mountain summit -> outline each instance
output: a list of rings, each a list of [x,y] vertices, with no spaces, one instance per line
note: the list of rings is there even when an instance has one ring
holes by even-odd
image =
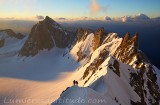
[[[43,21],[40,21],[35,25],[33,27],[26,42],[22,48],[20,52],[20,55],[24,56],[28,56],[32,55],[33,56],[37,54],[40,50],[47,49],[49,50],[54,47],[63,48],[65,48],[67,45],[70,35],[71,34],[64,29],[57,23],[52,19],[49,17],[47,15]]]

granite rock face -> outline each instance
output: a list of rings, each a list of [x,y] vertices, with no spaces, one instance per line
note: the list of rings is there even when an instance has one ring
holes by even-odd
[[[47,49],[49,50],[54,47],[63,48],[65,48],[68,44],[70,36],[70,33],[68,32],[64,29],[57,23],[52,19],[50,17],[46,16],[46,18],[42,21],[41,21],[35,25],[33,27],[26,42],[22,48],[20,52],[20,55],[25,56],[31,56],[29,55],[33,56],[37,54],[40,50]]]
[[[104,28],[99,28],[95,33],[93,43],[93,50],[96,50],[102,43],[104,35],[105,35]]]

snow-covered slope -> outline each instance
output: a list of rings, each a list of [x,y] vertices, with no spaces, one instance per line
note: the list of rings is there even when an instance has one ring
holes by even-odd
[[[87,83],[84,86],[84,81],[79,78],[79,84],[80,88],[78,90],[75,86],[72,87],[68,89],[63,93],[62,94],[59,100],[55,101],[52,105],[57,105],[57,103],[61,105],[59,101],[60,99],[64,101],[66,103],[62,103],[62,105],[73,105],[77,104],[82,105],[88,105],[92,104],[99,105],[107,105],[105,104],[114,105],[120,105],[118,104],[125,105],[129,105],[131,104],[131,100],[135,102],[139,101],[140,103],[140,98],[136,93],[129,83],[130,79],[130,71],[127,69],[131,67],[124,64],[120,64],[120,70],[122,70],[122,72],[120,72],[120,77],[116,74],[114,73],[112,69],[107,66],[110,63],[114,61],[114,59],[110,57],[108,57],[100,66],[101,69],[97,70],[93,76],[91,76]],[[66,100],[67,99],[70,99],[73,100],[68,103]],[[85,70],[85,67],[83,67],[78,71]],[[136,72],[133,70],[132,68],[132,72]],[[83,75],[80,73],[79,71],[79,75]],[[71,102],[74,101],[75,101],[75,103]],[[76,88],[76,92],[75,89],[75,87]],[[76,101],[79,100],[78,102]]]
[[[45,50],[40,52],[39,54],[34,57],[19,57],[17,53],[17,55],[5,57],[4,59],[1,59],[0,66],[0,81],[2,81],[0,85],[0,101],[0,105],[6,105],[3,102],[4,99],[7,98],[6,101],[7,102],[11,99],[28,99],[43,100],[41,99],[48,100],[49,98],[49,102],[45,102],[45,104],[49,104],[54,100],[58,98],[61,93],[67,86],[71,86],[72,84],[72,80],[75,79],[77,74],[73,75],[74,73],[73,71],[78,67],[81,65],[72,59],[67,57],[63,57],[63,55],[64,49],[55,48],[49,51]],[[7,105],[22,105],[21,103],[8,103]],[[44,103],[34,102],[32,104],[35,105],[44,105]],[[31,102],[27,103],[24,103],[24,105],[31,105],[31,103]]]
[[[11,29],[7,29],[5,30],[0,30],[0,48],[3,47],[5,47],[15,43],[22,39],[24,36],[22,34],[18,33],[19,34],[14,33]]]
[[[79,61],[84,63],[84,65],[80,67],[77,71],[79,75],[76,79],[79,83],[80,88],[81,87],[89,87],[89,89],[93,89],[95,91],[92,93],[97,92],[99,94],[103,95],[103,97],[109,97],[113,101],[119,104],[124,105],[144,104],[145,105],[158,105],[160,100],[160,93],[158,85],[159,79],[159,73],[155,73],[160,70],[154,68],[154,66],[152,65],[141,51],[139,52],[137,45],[137,38],[136,40],[137,35],[132,38],[130,42],[129,41],[129,39],[127,39],[128,42],[125,42],[126,39],[119,38],[116,33],[109,33],[104,39],[101,45],[94,51],[89,49],[93,48],[93,37],[90,36],[94,34],[92,33],[87,35],[86,38],[82,40],[82,39],[73,46],[70,51],[69,54],[73,55],[76,59],[80,56],[83,58],[77,61]],[[63,99],[63,94],[65,94],[65,98],[70,98],[74,100],[77,98],[75,97],[74,96],[74,87],[73,90],[70,90],[71,93],[67,95],[66,96],[67,92],[63,93],[61,97],[58,99]],[[89,97],[84,97],[82,96],[86,93],[82,94],[81,95],[81,90],[79,90],[80,93],[75,92],[80,98],[81,96],[84,100],[91,97],[87,96]],[[81,49],[81,45],[82,47],[81,55],[79,55],[77,52]],[[90,103],[78,103],[81,105],[87,105]],[[103,103],[97,103],[97,105],[101,104],[106,105]],[[124,61],[120,59],[126,58],[125,61]],[[88,37],[91,37],[90,40],[88,40]],[[95,97],[92,97],[93,99],[97,96],[95,94]],[[86,53],[87,50],[90,53]],[[67,103],[64,99],[63,101],[65,101],[67,105]],[[155,77],[157,74],[157,78]],[[71,104],[70,102],[68,105]],[[124,48],[122,47],[125,46]],[[151,86],[152,83],[152,88]],[[72,97],[73,94],[73,99]],[[54,102],[53,105],[55,104]]]
[[[7,60],[5,59],[11,56],[16,55],[22,47],[25,42],[27,37],[23,38],[25,37],[21,34],[17,34],[12,31],[13,30],[7,29],[5,30],[0,30],[0,47],[1,45],[0,50],[0,60],[1,58],[0,62],[3,62],[3,60]]]

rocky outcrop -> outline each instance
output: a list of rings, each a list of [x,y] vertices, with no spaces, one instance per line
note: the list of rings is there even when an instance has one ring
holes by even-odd
[[[80,48],[78,52],[77,51],[78,61],[77,59],[78,62],[85,58],[86,56],[81,50]]]
[[[90,79],[92,75],[94,75],[97,70],[102,70],[97,68],[99,68],[99,67],[104,61],[108,55],[108,53],[107,49],[105,49],[99,54],[98,59],[97,59],[87,67],[83,75],[83,79],[84,79],[88,76],[89,76],[87,80],[84,82],[87,83],[89,79]],[[89,73],[91,73],[90,77],[89,74]]]
[[[95,33],[94,38],[92,44],[93,42],[93,51],[95,51],[102,43],[105,35],[104,28],[99,28]]]
[[[79,43],[81,41],[85,41],[87,37],[90,33],[91,33],[93,32],[89,29],[78,28],[76,31],[75,36],[75,37],[72,43],[72,47],[77,43]],[[79,46],[79,49],[77,53],[78,58],[77,61],[79,62],[80,61],[87,56],[83,50],[85,50],[81,47],[85,46],[83,44],[83,42],[80,48]],[[70,47],[70,49],[71,49],[71,48]]]
[[[123,47],[127,46],[128,41],[129,43],[130,37],[130,33],[129,35],[128,31],[123,39],[122,44],[121,42],[121,47]]]
[[[135,103],[131,101],[131,104],[134,105],[147,105],[146,101],[150,103],[150,105],[158,105],[160,100],[160,93],[159,88],[156,82],[157,80],[155,71],[151,63],[148,59],[143,52],[138,50],[138,34],[135,34],[130,40],[130,36],[128,32],[123,39],[123,40],[120,46],[119,46],[114,54],[115,57],[122,62],[130,65],[137,70],[135,73],[130,72],[130,84],[133,88],[134,87],[135,92],[141,97],[141,102],[137,102]],[[148,91],[146,90],[148,87]],[[149,96],[151,97],[146,97]]]
[[[88,35],[89,34],[91,33],[91,30],[87,29],[78,28],[76,32],[76,42],[80,42],[82,39],[84,41]]]
[[[26,42],[25,43],[20,52],[20,55],[25,56],[31,56],[29,55],[33,56],[36,55],[39,51],[45,49],[49,50],[54,47],[63,48],[65,48],[67,46],[70,39],[69,40],[70,36],[70,33],[65,30],[57,23],[52,19],[50,17],[46,16],[46,18],[42,21],[41,21],[35,25],[33,27]]]
[[[129,33],[127,33],[124,38],[121,44],[118,48],[114,54],[114,55],[116,58],[124,63],[128,64],[131,62],[128,62],[129,60],[135,58],[133,57],[137,56],[138,50],[138,34],[135,34],[130,40],[130,36]]]
[[[109,66],[108,67],[116,74],[120,77],[120,69],[119,71],[120,67],[118,66],[120,66],[118,61],[116,60],[114,60],[113,64],[109,64]]]
[[[0,48],[4,46],[5,40],[6,39],[1,39],[0,42]]]

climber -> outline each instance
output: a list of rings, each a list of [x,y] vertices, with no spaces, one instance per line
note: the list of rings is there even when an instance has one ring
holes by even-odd
[[[76,81],[74,79],[73,84],[74,85],[76,85]]]
[[[76,81],[76,85],[78,86],[78,81]]]

